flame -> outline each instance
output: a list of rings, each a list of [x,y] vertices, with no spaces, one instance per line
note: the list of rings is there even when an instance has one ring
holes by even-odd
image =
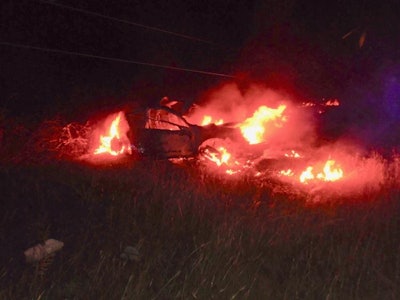
[[[207,115],[205,115],[202,122],[201,123],[202,127],[203,126],[210,124],[211,124],[212,118],[211,116]]]
[[[208,124],[214,123],[216,125],[220,125],[224,123],[223,119],[219,119],[219,120],[213,122],[213,118],[209,115],[205,115],[203,118],[202,123],[201,121],[201,126],[210,125]]]
[[[286,169],[288,170],[282,170],[278,173],[280,173],[280,175],[287,176],[293,176],[294,174],[292,170],[290,169]]]
[[[306,170],[302,172],[302,173],[299,178],[299,179],[301,183],[305,183],[307,180],[311,180],[315,178],[312,172],[313,168],[314,167],[308,166]]]
[[[227,171],[226,169],[226,174],[230,175],[234,175],[241,172],[239,171],[241,170],[236,170],[228,169]]]
[[[284,153],[285,157],[295,158],[299,158],[301,157],[299,153],[298,154],[295,150],[291,150],[291,152],[289,153],[285,153],[285,155]]]
[[[264,106],[260,106],[255,112],[252,117],[246,119],[240,126],[241,131],[244,138],[251,144],[256,144],[260,143],[264,141],[265,137],[264,138],[266,128],[265,127],[268,122],[277,120],[278,119],[286,122],[286,118],[282,115],[286,108],[286,105],[281,105],[275,109]]]
[[[126,153],[131,154],[130,144],[129,140],[126,134],[129,129],[128,124],[124,116],[123,112],[119,112],[114,118],[112,114],[110,117],[113,117],[110,125],[106,134],[101,134],[99,140],[99,146],[94,150],[93,154],[100,154],[107,153],[113,156],[115,156]]]
[[[325,181],[335,181],[343,177],[343,170],[340,168],[331,168],[335,165],[335,161],[333,160],[328,160],[325,164],[324,168],[323,169],[323,173],[319,173],[317,176],[318,179],[321,179]]]
[[[302,172],[299,178],[300,182],[302,183],[306,183],[311,180],[317,179],[323,181],[331,182],[336,181],[342,178],[343,176],[343,170],[340,168],[334,168],[335,164],[336,164],[335,160],[327,160],[323,168],[323,172],[321,172],[316,175],[314,175],[312,166],[308,166],[305,171]]]
[[[221,146],[217,149],[219,153],[211,152],[207,150],[206,151],[207,156],[206,156],[209,160],[213,162],[219,167],[223,164],[227,165],[231,157],[231,155],[227,150],[226,148]]]

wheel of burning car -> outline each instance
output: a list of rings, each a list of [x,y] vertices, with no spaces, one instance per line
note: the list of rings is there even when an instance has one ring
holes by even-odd
[[[212,138],[206,140],[200,145],[199,150],[199,157],[200,161],[206,163],[210,166],[218,167],[221,171],[228,172],[236,172],[244,168],[248,167],[247,160],[245,153],[241,152],[241,149],[239,145],[229,138]]]

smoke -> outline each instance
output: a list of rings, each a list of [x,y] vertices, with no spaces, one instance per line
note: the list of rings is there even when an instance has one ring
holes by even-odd
[[[340,182],[340,191],[334,191],[342,195],[347,195],[361,193],[367,191],[375,191],[379,190],[385,180],[385,175],[386,161],[381,155],[375,152],[369,152],[363,147],[354,143],[350,140],[339,139],[335,143],[324,145],[312,151],[314,158],[325,159],[333,159],[338,162],[345,175],[343,179]]]
[[[226,123],[238,123],[242,122],[253,115],[256,110],[261,106],[265,106],[275,109],[282,105],[287,105],[283,114],[285,117],[284,125],[277,127],[267,127],[268,137],[267,144],[272,147],[279,148],[297,147],[300,144],[311,144],[315,139],[315,128],[312,115],[303,108],[295,104],[289,96],[285,94],[263,86],[254,84],[249,86],[246,90],[241,90],[236,83],[230,82],[216,88],[212,90],[202,99],[201,104],[195,105],[193,109],[187,117],[188,121],[200,125],[205,115],[212,116],[213,123],[221,119]]]

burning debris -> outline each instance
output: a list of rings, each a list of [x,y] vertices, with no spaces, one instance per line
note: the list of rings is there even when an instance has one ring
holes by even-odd
[[[318,173],[316,176],[312,166],[308,166],[306,170],[302,172],[299,178],[300,182],[302,183],[306,183],[311,180],[320,180],[330,182],[336,181],[342,178],[343,178],[343,171],[340,167],[335,167],[336,162],[333,160],[327,160],[323,168],[323,171]]]
[[[286,105],[282,105],[275,109],[271,108],[264,105],[259,107],[254,113],[252,117],[248,118],[239,126],[244,137],[250,144],[259,144],[265,140],[266,129],[268,128],[268,123],[275,122],[279,120],[283,122],[287,119],[282,115],[286,108]],[[279,127],[283,125],[278,123],[275,123],[275,126]]]
[[[274,178],[280,181],[289,183],[297,188],[308,189],[318,187],[335,188],[340,185],[340,190],[351,193],[366,186],[377,189],[385,179],[385,162],[377,156],[368,158],[364,151],[348,142],[323,143],[319,140],[313,124],[313,116],[340,105],[339,100],[335,99],[324,100],[320,103],[308,102],[297,105],[285,97],[270,90],[254,88],[243,94],[233,84],[222,87],[209,96],[210,100],[207,105],[195,105],[185,116],[168,104],[140,111],[116,112],[96,124],[82,126],[80,131],[72,131],[76,126],[68,125],[63,128],[58,147],[74,145],[77,158],[95,163],[99,163],[118,160],[123,157],[163,159],[168,159],[172,162],[187,158],[197,159],[209,173],[222,174],[229,177],[243,174],[257,178]]]
[[[93,154],[96,155],[105,153],[109,154],[113,156],[117,156],[123,154],[131,154],[130,142],[127,136],[127,133],[129,129],[129,126],[126,120],[123,112],[119,112],[115,115],[110,115],[105,122],[105,126],[109,130],[104,134],[100,133],[99,139],[97,139],[99,145],[95,147]]]

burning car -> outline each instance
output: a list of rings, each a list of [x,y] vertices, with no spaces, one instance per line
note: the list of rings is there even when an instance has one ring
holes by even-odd
[[[198,156],[201,151],[209,151],[210,146],[203,146],[205,141],[216,138],[221,139],[229,139],[238,141],[243,139],[239,129],[236,125],[232,123],[221,125],[210,124],[202,126],[189,123],[180,113],[166,106],[161,106],[125,113],[123,111],[111,115],[104,121],[102,125],[95,128],[92,135],[91,149],[89,152],[96,156],[102,154],[107,154],[113,156],[118,156],[122,154],[128,154],[138,158],[168,159],[177,158],[189,158]]]
[[[254,170],[284,171],[285,176],[291,176],[293,172],[287,170],[301,164],[307,159],[305,155],[293,148],[289,148],[300,132],[298,128],[299,118],[289,111],[288,104],[281,104],[274,107],[269,107],[265,105],[258,106],[251,116],[239,122],[232,122],[226,123],[221,119],[217,120],[215,116],[204,115],[202,121],[197,124],[187,121],[194,118],[183,116],[178,110],[166,105],[133,111],[127,113],[121,112],[111,115],[99,132],[94,134],[95,146],[91,152],[95,155],[104,153],[116,156],[125,153],[137,158],[167,159],[184,158],[198,158],[211,164],[230,174],[236,173],[250,166]]]
[[[127,133],[128,138],[131,142],[130,147],[133,154],[142,157],[149,157],[157,159],[183,158],[196,157],[202,150],[201,145],[207,140],[214,138],[227,139],[227,138],[238,141],[242,139],[239,128],[233,123],[220,125],[210,124],[202,126],[189,123],[182,115],[170,108],[165,106],[153,108],[149,108],[144,112],[131,112],[125,115],[130,129]]]

